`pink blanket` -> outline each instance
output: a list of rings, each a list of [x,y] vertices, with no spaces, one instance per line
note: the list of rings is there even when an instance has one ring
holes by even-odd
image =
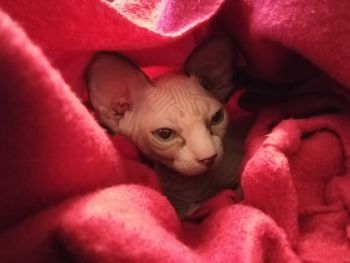
[[[257,0],[170,0],[130,1],[90,0],[34,1],[0,0],[0,258],[0,262],[274,262],[348,262],[350,258],[349,225],[350,187],[349,166],[350,142],[349,96],[337,86],[350,87],[350,1],[289,0],[281,1]],[[138,152],[130,143],[121,137],[110,138],[97,123],[86,107],[86,91],[83,80],[83,73],[89,59],[94,52],[102,50],[118,51],[130,58],[152,75],[169,69],[179,70],[187,56],[196,45],[217,30],[224,30],[232,36],[242,59],[237,60],[237,70],[252,79],[247,88],[264,93],[265,87],[274,87],[275,91],[292,88],[293,92],[284,100],[272,105],[256,96],[253,101],[259,114],[246,142],[246,153],[242,166],[242,188],[245,199],[239,203],[232,201],[230,192],[223,191],[203,205],[209,212],[203,220],[196,222],[180,221],[168,201],[161,193],[156,174],[142,162]],[[232,117],[236,110],[235,100],[231,100],[230,106]]]

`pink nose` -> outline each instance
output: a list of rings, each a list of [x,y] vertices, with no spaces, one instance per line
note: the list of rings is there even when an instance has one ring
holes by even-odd
[[[211,157],[200,160],[198,160],[198,162],[209,168],[210,167],[213,165],[217,156],[217,154],[216,154],[212,156]]]

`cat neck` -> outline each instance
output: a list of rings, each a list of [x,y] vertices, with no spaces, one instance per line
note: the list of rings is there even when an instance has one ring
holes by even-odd
[[[168,167],[160,163],[155,163],[155,169],[160,179],[163,193],[164,193],[175,208],[180,217],[188,215],[191,211],[193,207],[198,207],[199,204],[221,191],[225,189],[234,189],[238,182],[236,174],[237,174],[237,167],[238,159],[236,158],[236,160],[224,163],[223,162],[204,173],[194,176],[189,176],[183,175]]]

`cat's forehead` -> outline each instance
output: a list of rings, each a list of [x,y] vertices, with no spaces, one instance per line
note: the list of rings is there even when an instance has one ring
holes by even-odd
[[[180,74],[168,74],[157,77],[153,81],[153,83],[154,87],[158,90],[164,89],[173,90],[177,90],[181,92],[193,93],[197,93],[200,92],[201,88],[199,83],[196,78]]]
[[[176,74],[169,74],[156,78],[153,82],[153,84],[148,91],[144,99],[152,103],[157,104],[160,102],[172,104],[181,105],[185,107],[190,106],[187,104],[210,103],[218,103],[201,85],[198,80],[192,77],[188,77],[184,75]]]
[[[201,122],[206,120],[222,107],[222,104],[210,95],[201,85],[196,79],[180,75],[169,75],[156,79],[153,83],[153,85],[148,87],[140,100],[139,111],[137,111],[142,117],[143,120],[142,125],[151,126],[164,126],[169,127],[185,125],[186,127],[192,123],[197,121]]]

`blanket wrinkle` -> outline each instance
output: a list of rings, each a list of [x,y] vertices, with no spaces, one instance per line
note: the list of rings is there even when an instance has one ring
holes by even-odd
[[[1,144],[0,151],[1,161],[0,166],[1,174],[0,209],[7,212],[1,214],[0,226],[1,230],[17,222],[22,218],[45,207],[70,196],[94,189],[98,185],[110,185],[117,182],[126,181],[119,155],[113,148],[111,143],[85,108],[73,93],[57,71],[53,69],[41,51],[33,44],[22,30],[5,14],[0,11],[0,55],[1,59],[0,72],[0,120],[2,124],[0,131]],[[95,153],[92,158],[91,152]]]
[[[345,0],[340,1],[335,4],[332,0],[322,1],[303,1],[295,0],[275,2],[276,1],[227,1],[223,9],[225,22],[229,25],[228,29],[236,36],[240,46],[251,65],[251,71],[266,79],[282,82],[304,79],[308,76],[312,76],[319,68],[335,78],[345,86],[349,86],[349,78],[347,73],[350,65],[344,61],[344,57],[348,57],[350,51],[346,45],[340,44],[348,42],[350,28],[348,22],[350,17],[347,10],[349,3]],[[237,16],[239,21],[235,23]]]
[[[349,215],[350,201],[349,152],[350,146],[349,93],[350,79],[349,70],[350,2],[345,0],[334,1],[298,0],[273,1],[269,0],[132,0],[88,0],[36,1],[0,0],[0,258],[0,262],[52,263],[67,262],[237,262],[248,263],[269,262],[273,263],[296,262],[348,262],[350,255],[350,234]],[[259,95],[251,103],[255,106],[257,116],[246,140],[246,151],[243,157],[241,177],[242,201],[230,190],[226,189],[204,203],[193,220],[179,220],[173,207],[162,193],[157,176],[134,145],[121,136],[111,137],[99,125],[87,107],[84,74],[88,61],[95,52],[103,50],[121,52],[153,77],[166,72],[180,72],[187,57],[200,42],[214,35],[223,31],[232,37],[243,59],[236,61],[237,73],[243,72]],[[232,95],[228,105],[231,120],[239,127],[244,123],[244,116],[253,116],[238,108],[239,93]]]
[[[273,217],[279,226],[283,227],[296,250],[302,259],[308,261],[328,262],[329,257],[335,258],[335,262],[346,262],[350,249],[348,237],[345,233],[348,226],[348,212],[347,208],[349,203],[348,195],[349,179],[348,173],[349,139],[349,116],[341,113],[325,114],[311,116],[305,119],[284,119],[283,115],[294,107],[286,108],[281,107],[274,110],[280,110],[279,114],[274,115],[279,117],[278,123],[272,130],[266,127],[268,123],[276,121],[276,117],[270,116],[271,109],[261,114],[260,118],[265,119],[252,129],[250,137],[260,137],[267,133],[268,137],[257,139],[247,139],[253,143],[248,146],[248,156],[251,150],[251,157],[245,166],[245,170],[242,176],[242,186],[244,190],[245,202],[254,205]],[[328,100],[329,104],[339,102],[335,100]],[[281,216],[281,212],[290,215],[287,217]],[[302,136],[308,134],[307,138]],[[261,127],[264,122],[265,127]],[[319,99],[316,95],[315,100]],[[316,107],[320,104],[315,103]]]

